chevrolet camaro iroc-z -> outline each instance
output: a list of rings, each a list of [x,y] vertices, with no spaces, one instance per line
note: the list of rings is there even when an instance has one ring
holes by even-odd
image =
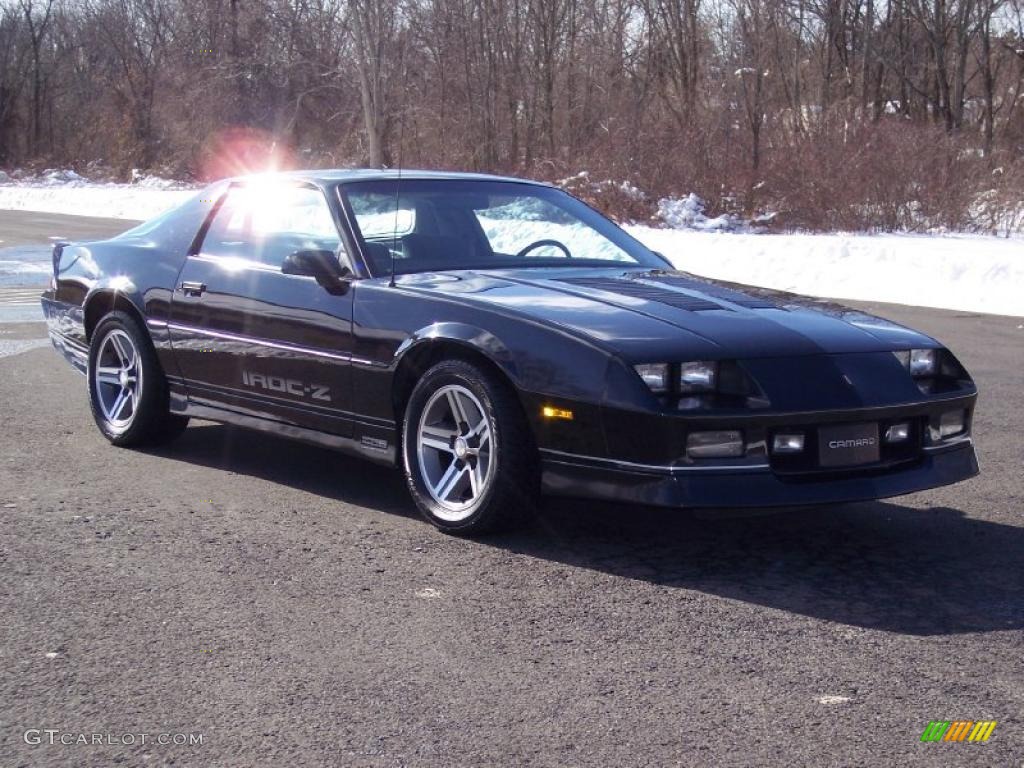
[[[236,178],[213,184],[179,207],[109,240],[55,246],[52,282],[41,298],[52,342],[86,377],[92,411],[99,429],[116,446],[151,444],[175,438],[193,416],[304,440],[403,468],[412,497],[426,518],[444,531],[470,533],[509,524],[532,509],[541,492],[682,508],[794,506],[889,497],[960,481],[978,472],[970,431],[977,388],[954,354],[923,333],[835,303],[717,282],[680,271],[596,211],[556,187],[516,179],[426,172],[314,171]]]

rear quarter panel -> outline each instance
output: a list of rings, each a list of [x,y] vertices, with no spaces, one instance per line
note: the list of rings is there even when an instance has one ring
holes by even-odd
[[[214,185],[177,208],[108,240],[58,245],[54,250],[53,276],[49,288],[42,295],[43,310],[53,342],[77,367],[82,368],[82,355],[87,353],[90,334],[98,318],[118,305],[130,304],[142,320],[164,321],[169,317],[170,301],[178,274],[199,228],[222,190],[222,185]],[[166,340],[151,325],[150,330],[164,366],[173,366]]]

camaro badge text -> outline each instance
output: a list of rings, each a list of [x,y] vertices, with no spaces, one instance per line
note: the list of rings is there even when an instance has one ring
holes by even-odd
[[[876,442],[876,438],[857,438],[855,439],[831,440],[828,444],[829,448],[835,449],[865,447],[874,445]]]

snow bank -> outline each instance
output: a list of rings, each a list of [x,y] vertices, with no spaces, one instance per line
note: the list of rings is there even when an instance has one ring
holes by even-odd
[[[150,188],[183,190],[197,187],[189,182],[166,178],[144,172],[139,169],[131,169],[131,184],[125,184],[110,180],[111,172],[98,167],[90,170],[88,178],[70,169],[47,169],[36,173],[20,169],[7,173],[0,170],[0,183],[32,188],[61,186],[70,187],[110,188],[140,186]]]
[[[44,212],[96,217],[142,220],[151,218],[179,204],[196,193],[192,191],[171,191],[120,185],[97,188],[0,186],[0,209]]]
[[[670,228],[680,230],[695,230],[708,232],[729,231],[735,231],[740,228],[740,223],[737,218],[728,214],[724,214],[717,217],[709,217],[704,213],[705,207],[704,201],[694,193],[690,193],[687,197],[679,199],[665,198],[659,200],[656,217],[662,220]]]
[[[1024,240],[977,235],[944,236],[904,235],[715,234],[634,226],[626,228],[649,247],[665,255],[680,269],[713,278],[830,298],[886,302],[983,313],[1024,316]]]
[[[49,169],[33,175],[16,172],[0,176],[0,209],[32,211],[98,217],[143,220],[151,218],[181,203],[197,191],[191,185],[133,171],[131,184],[92,182],[69,169]]]

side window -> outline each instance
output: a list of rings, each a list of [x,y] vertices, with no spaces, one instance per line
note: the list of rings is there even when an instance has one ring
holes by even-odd
[[[315,249],[337,251],[342,243],[323,194],[315,188],[285,184],[257,185],[231,187],[207,232],[201,250],[204,255],[245,260],[279,268],[287,256],[295,251]]]

